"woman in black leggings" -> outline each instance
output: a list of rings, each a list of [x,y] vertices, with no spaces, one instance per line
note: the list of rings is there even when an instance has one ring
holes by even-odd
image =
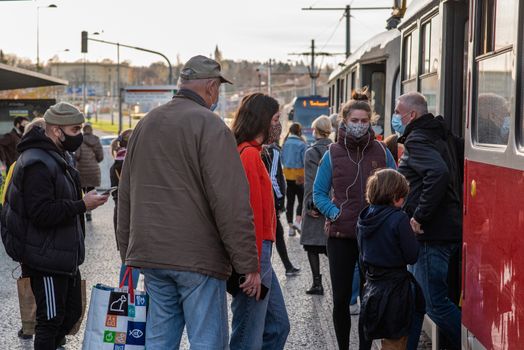
[[[349,348],[351,321],[349,307],[352,291],[352,282],[355,265],[358,261],[359,253],[356,239],[358,214],[366,206],[365,189],[367,179],[376,169],[383,168],[387,166],[395,168],[395,163],[391,154],[383,144],[376,140],[370,124],[372,113],[367,92],[354,92],[351,99],[343,108],[341,114],[342,119],[338,132],[337,143],[332,144],[321,160],[314,184],[313,193],[314,204],[327,219],[327,226],[328,236],[327,247],[333,295],[333,320],[339,348],[345,350]],[[371,349],[371,341],[365,338],[363,331],[359,326],[359,349],[366,350]]]

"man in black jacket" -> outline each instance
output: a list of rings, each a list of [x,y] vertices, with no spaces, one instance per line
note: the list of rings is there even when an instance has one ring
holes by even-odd
[[[75,107],[66,103],[58,103],[47,110],[44,116],[46,129],[34,128],[21,139],[18,150],[21,154],[15,165],[12,181],[9,186],[4,207],[2,211],[2,239],[7,252],[14,260],[21,263],[23,276],[30,277],[32,289],[37,305],[34,349],[55,350],[80,317],[82,313],[79,265],[83,264],[85,253],[84,241],[85,231],[83,217],[84,211],[94,209],[107,201],[108,196],[99,196],[94,190],[82,197],[78,173],[70,164],[71,159],[67,152],[74,152],[82,143],[81,127],[85,116]]]
[[[404,144],[405,150],[399,164],[399,170],[407,179],[411,186],[403,208],[411,218],[410,223],[419,240],[421,247],[418,261],[412,267],[412,271],[423,290],[426,301],[426,312],[437,325],[450,343],[453,349],[459,349],[461,337],[461,313],[457,306],[448,298],[448,269],[451,257],[458,253],[462,236],[461,196],[462,188],[459,158],[459,150],[453,137],[447,129],[442,117],[435,117],[429,113],[425,97],[419,93],[407,93],[398,99],[393,118],[400,120],[405,129],[399,142]],[[420,316],[420,326],[410,334],[408,349],[415,349],[418,341],[422,319]],[[403,126],[396,128],[402,130]]]
[[[11,167],[12,163],[14,163],[18,157],[17,146],[21,139],[25,126],[29,123],[29,119],[25,117],[20,116],[15,118],[13,122],[14,127],[10,132],[0,137],[0,156],[5,164],[7,170]]]

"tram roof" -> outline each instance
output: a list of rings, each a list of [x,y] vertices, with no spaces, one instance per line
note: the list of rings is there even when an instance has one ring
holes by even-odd
[[[418,18],[421,12],[427,9],[427,8],[437,6],[440,2],[440,0],[412,0],[407,8],[403,18],[399,26],[399,29],[403,29],[404,26],[412,23],[414,18]]]
[[[0,63],[0,90],[5,90],[40,87],[62,85],[68,85],[68,81],[57,78],[44,74]]]
[[[331,80],[343,71],[354,64],[359,61],[365,61],[386,56],[387,56],[387,45],[400,36],[400,32],[396,29],[392,29],[378,34],[365,42],[342,63],[343,66],[336,69],[330,74],[329,80]]]

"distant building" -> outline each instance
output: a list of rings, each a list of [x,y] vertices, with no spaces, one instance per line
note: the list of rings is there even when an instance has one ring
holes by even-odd
[[[118,96],[117,77],[117,64],[107,60],[100,62],[68,62],[50,62],[50,75],[64,79],[69,81],[69,85],[64,89],[62,98],[66,97],[74,100],[83,99],[84,75],[84,65],[85,67],[85,78],[86,94],[88,99]],[[131,84],[134,76],[133,69],[126,63],[120,63],[120,74],[121,88]]]

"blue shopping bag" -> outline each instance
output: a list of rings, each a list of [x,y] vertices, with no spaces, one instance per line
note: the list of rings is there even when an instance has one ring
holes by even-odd
[[[133,287],[132,274],[132,268],[128,267],[118,289],[99,284],[93,287],[92,291],[82,349],[85,350],[145,350],[145,345],[146,323],[147,317],[148,297],[146,293],[141,291],[135,291]],[[127,279],[129,287],[123,285]]]

